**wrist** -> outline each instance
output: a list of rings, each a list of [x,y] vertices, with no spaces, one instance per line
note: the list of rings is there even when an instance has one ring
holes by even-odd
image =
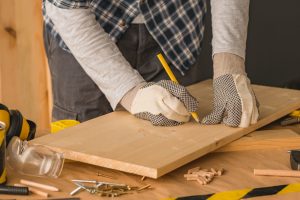
[[[241,57],[234,54],[228,53],[218,53],[213,56],[213,63],[214,75],[214,79],[226,74],[239,74],[246,75],[245,68],[245,60]]]
[[[133,100],[135,97],[139,89],[145,85],[147,83],[145,82],[141,82],[126,93],[121,100],[120,103],[126,110],[130,112],[131,111],[131,107]]]

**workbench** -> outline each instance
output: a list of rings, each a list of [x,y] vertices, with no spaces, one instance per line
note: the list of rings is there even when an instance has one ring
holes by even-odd
[[[153,189],[146,190],[138,193],[130,194],[115,198],[124,200],[157,199],[162,199],[170,197],[177,197],[212,193],[224,191],[278,185],[294,183],[300,183],[300,178],[276,177],[253,176],[253,168],[264,169],[290,169],[289,160],[289,155],[285,149],[268,149],[266,150],[255,150],[231,152],[211,153],[188,164],[156,180],[148,178],[142,181],[140,176],[107,169],[77,162],[66,161],[64,168],[61,175],[58,179],[39,178],[20,175],[9,170],[8,173],[8,184],[18,183],[21,178],[52,185],[61,189],[61,192],[49,192],[53,198],[63,197],[65,198],[70,197],[69,193],[77,187],[70,181],[73,179],[98,180],[110,182],[125,183],[134,186],[140,186],[150,184]],[[183,176],[187,170],[200,165],[203,168],[224,168],[225,172],[223,176],[217,177],[209,184],[204,186],[194,181],[186,181]],[[300,193],[291,193],[286,195],[251,198],[256,200],[267,199],[300,199]],[[92,195],[83,191],[74,196],[83,199],[110,199],[107,197],[100,197]],[[21,196],[1,195],[1,198],[14,199],[44,199],[36,195],[22,197]],[[278,129],[282,128],[276,122],[263,129]],[[287,127],[300,134],[300,125],[295,125]],[[115,179],[102,177],[97,175],[98,172],[117,178]]]

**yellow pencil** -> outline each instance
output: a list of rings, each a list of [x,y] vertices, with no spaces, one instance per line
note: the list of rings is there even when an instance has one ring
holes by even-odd
[[[178,84],[179,84],[179,83],[176,78],[172,71],[171,70],[169,66],[161,53],[160,52],[157,56],[166,72],[170,79],[174,82]],[[199,123],[200,122],[198,114],[195,112],[191,112],[192,117],[196,120],[195,121]]]

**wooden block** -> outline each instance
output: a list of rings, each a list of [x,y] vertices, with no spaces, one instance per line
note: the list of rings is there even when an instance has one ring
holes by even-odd
[[[223,152],[242,151],[248,150],[271,149],[299,149],[300,147],[300,135],[293,131],[289,129],[281,129],[277,130],[272,130],[256,131],[245,136],[235,141],[216,150],[216,152]]]
[[[148,177],[157,178],[185,164],[219,148],[257,129],[262,127],[300,107],[300,91],[262,86],[258,86],[254,85],[253,87],[261,104],[260,108],[261,116],[259,122],[247,128],[233,128],[222,125],[200,125],[192,120],[184,125],[173,127],[157,127],[153,126],[147,121],[138,119],[124,111],[120,111],[108,114],[64,130],[57,134],[47,135],[36,139],[31,142],[46,146],[64,154],[65,158],[108,168],[115,169]],[[213,93],[212,90],[212,82],[209,80],[188,87],[189,91],[199,100],[200,109],[198,113],[202,117],[211,111]]]

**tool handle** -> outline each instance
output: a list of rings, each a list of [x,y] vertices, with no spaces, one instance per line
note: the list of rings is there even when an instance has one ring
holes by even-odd
[[[292,117],[294,118],[289,118],[282,121],[281,122],[282,127],[283,126],[292,125],[298,123],[300,123],[300,117],[295,117],[297,118]]]
[[[29,195],[29,191],[28,187],[23,187],[7,186],[0,186],[0,194],[4,194],[19,195]]]

